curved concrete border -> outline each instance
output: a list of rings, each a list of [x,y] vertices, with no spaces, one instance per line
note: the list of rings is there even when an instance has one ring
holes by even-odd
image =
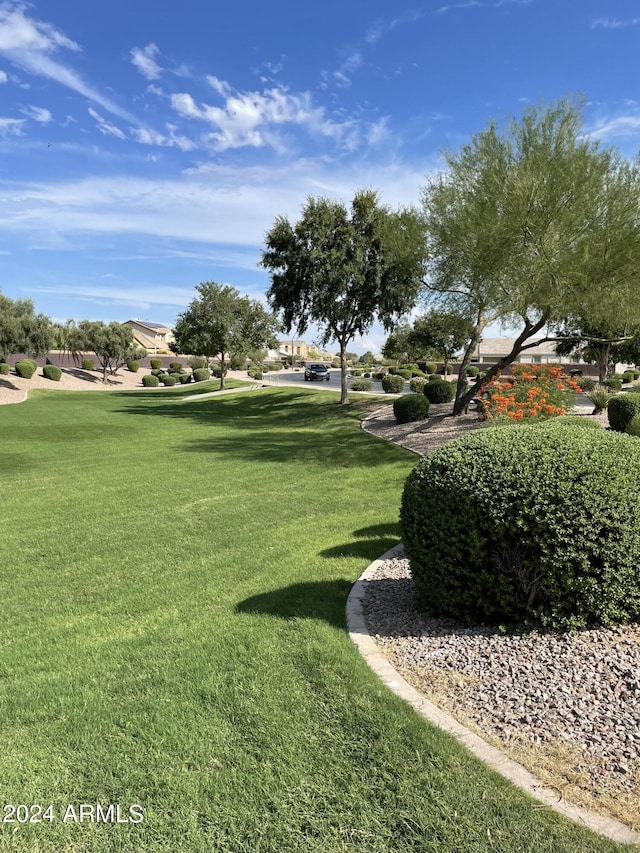
[[[346,604],[346,618],[349,635],[370,667],[392,691],[410,704],[427,720],[452,735],[475,756],[534,798],[572,821],[614,841],[628,844],[640,842],[640,834],[617,820],[601,816],[565,802],[556,790],[545,786],[528,770],[485,741],[425,698],[402,677],[379,651],[366,626],[362,603],[366,593],[366,584],[383,563],[402,554],[401,544],[387,552],[369,566],[352,587]]]

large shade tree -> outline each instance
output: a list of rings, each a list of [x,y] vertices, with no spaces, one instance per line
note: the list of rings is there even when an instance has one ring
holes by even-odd
[[[425,266],[425,234],[423,217],[416,211],[410,208],[393,211],[381,204],[375,191],[363,190],[356,193],[349,209],[340,202],[321,197],[308,199],[298,222],[292,225],[286,217],[279,216],[265,238],[266,247],[260,264],[271,274],[271,285],[266,295],[272,307],[281,314],[286,332],[295,327],[300,335],[313,323],[320,328],[320,341],[323,346],[335,340],[340,348],[341,380],[341,403],[347,402],[347,347],[356,336],[366,334],[377,318],[387,330],[414,305],[421,285]]]
[[[0,356],[5,357],[10,354],[23,353],[33,357],[43,356],[48,352],[54,339],[53,329],[50,319],[44,315],[35,313],[34,303],[30,299],[18,300],[13,300],[0,293]]]
[[[454,412],[461,413],[479,388],[480,380],[465,393],[466,369],[487,324],[497,321],[518,329],[511,352],[488,370],[485,380],[516,360],[522,352],[543,340],[558,340],[553,328],[566,317],[576,315],[603,320],[605,312],[624,302],[630,317],[640,316],[640,294],[634,284],[640,261],[640,174],[636,166],[621,160],[613,149],[604,150],[581,134],[581,103],[563,100],[548,107],[532,107],[502,130],[494,121],[458,152],[445,154],[448,171],[428,184],[422,198],[428,225],[430,260],[427,283],[436,304],[456,309],[472,319],[472,333],[463,357]]]
[[[103,374],[102,379],[104,383],[108,382],[108,375],[115,375],[120,368],[130,360],[146,357],[146,350],[142,349],[135,344],[132,327],[114,321],[107,323],[100,321],[94,321],[82,320],[75,327],[71,325],[65,337],[65,344],[69,353],[76,354],[90,350],[95,354]]]
[[[277,327],[274,315],[270,313],[257,301],[241,295],[235,287],[214,282],[204,282],[196,287],[198,295],[178,317],[174,333],[179,351],[203,356],[208,359],[219,358],[221,374],[221,390],[223,390],[230,356],[238,353],[242,353],[272,345]]]

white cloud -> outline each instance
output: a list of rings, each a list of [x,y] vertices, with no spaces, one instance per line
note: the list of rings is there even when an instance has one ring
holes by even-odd
[[[86,97],[112,113],[126,119],[134,124],[138,123],[137,119],[85,82],[75,70],[57,61],[52,55],[62,49],[77,53],[81,50],[78,44],[56,29],[52,24],[29,18],[25,13],[27,6],[13,2],[5,2],[0,5],[0,54],[6,57],[11,63],[36,76],[41,76],[54,81]]]
[[[619,29],[640,24],[640,18],[635,18],[623,20],[615,18],[606,17],[594,20],[590,26],[594,29],[598,28],[609,29]]]
[[[468,2],[456,3],[440,7],[435,10],[435,14],[443,14],[456,9],[461,9],[484,6],[485,4],[476,0],[468,0]]]
[[[261,92],[234,92],[229,84],[216,78],[209,78],[209,82],[224,99],[224,106],[218,107],[203,103],[199,106],[189,93],[172,94],[170,101],[175,111],[184,118],[200,120],[212,126],[213,130],[205,137],[216,151],[223,151],[247,146],[259,148],[268,144],[279,149],[280,145],[274,133],[275,128],[285,125],[302,127],[311,132],[336,139],[347,138],[353,123],[348,121],[338,123],[326,117],[322,108],[314,107],[309,93],[291,94],[287,88],[282,86],[266,89]]]
[[[232,91],[230,85],[225,81],[221,80],[215,76],[209,75],[206,79],[209,84],[218,94],[224,98],[228,97]]]
[[[30,105],[21,109],[21,112],[39,123],[46,124],[52,121],[52,113],[47,109]]]
[[[0,84],[9,82],[8,81],[8,76],[6,72],[2,70],[0,70]]]
[[[113,136],[122,140],[126,139],[125,133],[119,128],[106,120],[96,111],[92,108],[88,108],[88,112],[96,122],[101,133],[108,136]]]
[[[623,115],[619,115],[614,117],[602,117],[585,129],[585,135],[591,136],[606,142],[610,140],[626,136],[640,137],[640,112],[636,112]]]
[[[183,151],[190,151],[197,147],[196,143],[184,136],[176,133],[176,128],[172,125],[166,126],[170,134],[166,135],[148,128],[135,128],[131,129],[132,137],[141,144],[150,145],[155,145],[163,147],[176,147]]]
[[[351,81],[350,76],[362,65],[363,59],[361,52],[358,50],[354,50],[341,65],[337,70],[333,72],[333,76],[340,86],[347,86],[351,85]]]
[[[163,70],[156,62],[154,58],[159,54],[159,49],[154,43],[150,43],[144,48],[133,48],[131,51],[132,62],[146,79],[155,80],[161,76]]]
[[[21,136],[23,132],[23,126],[25,123],[25,119],[19,119],[0,117],[0,135],[4,138],[11,136]]]

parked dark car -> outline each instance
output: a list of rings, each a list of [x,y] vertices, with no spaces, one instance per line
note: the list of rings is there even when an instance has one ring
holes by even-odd
[[[323,380],[330,381],[330,373],[326,365],[317,363],[313,363],[305,365],[305,370],[304,377],[305,381],[318,380],[322,381]]]

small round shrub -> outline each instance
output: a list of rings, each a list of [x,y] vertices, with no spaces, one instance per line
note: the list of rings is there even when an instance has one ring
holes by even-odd
[[[127,362],[127,369],[131,372],[138,372],[140,365],[139,366],[139,361],[135,360],[132,360]]]
[[[29,379],[32,377],[38,367],[35,362],[28,359],[17,361],[14,367],[16,373],[20,378]]]
[[[249,368],[247,372],[249,377],[255,380],[262,380],[263,376],[263,372],[261,367],[257,366],[254,366]]]
[[[415,393],[420,394],[424,394],[424,387],[428,382],[427,378],[423,376],[424,377],[416,377],[411,379],[409,385],[410,390]]]
[[[640,370],[634,369],[633,372],[633,377],[634,381],[640,379]]]
[[[471,378],[475,378],[477,377],[479,373],[479,369],[477,366],[473,365],[469,365],[466,370],[467,376]]]
[[[604,380],[604,385],[608,388],[613,391],[620,391],[622,386],[622,377],[619,375],[614,375]]]
[[[370,391],[373,386],[371,379],[359,378],[352,382],[350,388],[353,391],[358,391],[363,392]]]
[[[611,429],[620,432],[625,432],[630,423],[636,414],[640,413],[640,394],[636,393],[623,393],[612,397],[607,408],[608,421]]]
[[[624,371],[622,375],[622,384],[626,384],[630,383],[634,381],[634,375],[633,371]]]
[[[442,367],[441,371],[439,371],[440,375],[451,375],[453,372],[453,366],[451,365],[447,365],[446,372],[444,366]]]
[[[404,387],[404,377],[394,374],[387,374],[381,379],[382,388],[385,393],[399,393],[403,391]]]
[[[209,371],[210,375],[211,376],[215,378],[220,378],[221,376],[221,366],[218,364],[214,364],[210,367]]]
[[[83,370],[92,371],[94,368],[94,364],[93,359],[87,358],[83,358],[81,361],[81,367]]]
[[[283,365],[280,363],[274,363],[269,365],[269,371],[275,371],[275,372],[279,371],[283,369]]]
[[[378,381],[381,381],[384,376],[388,374],[388,370],[386,369],[382,369],[373,373],[373,378]]]
[[[583,370],[579,368],[570,368],[568,371],[569,376],[576,378],[584,376],[583,375]]]
[[[152,370],[157,370],[162,368],[162,359],[156,358],[151,358],[150,361],[150,365]]]
[[[166,386],[173,386],[177,384],[178,380],[174,374],[165,373],[160,377],[160,381]]]
[[[366,380],[367,379],[371,378],[371,372],[367,371],[366,370],[363,374],[363,376]]]
[[[153,369],[149,372],[154,376],[159,377],[165,373],[166,372],[162,369]]]
[[[210,371],[206,368],[199,368],[194,370],[192,374],[194,382],[199,382],[204,381],[210,378]]]
[[[431,382],[439,382],[443,381],[441,376],[435,373],[428,375],[428,381]]]
[[[180,372],[178,375],[178,381],[182,384],[189,384],[192,380],[192,374],[185,372]]]
[[[10,365],[6,362],[0,362],[0,375],[8,375],[10,371]]]
[[[172,372],[179,373],[183,368],[183,366],[181,362],[177,361],[171,361],[169,365],[169,369],[171,373]]]
[[[448,403],[454,400],[456,392],[456,387],[454,383],[442,380],[438,382],[429,382],[424,389],[424,394],[430,403],[435,404],[441,404]]]
[[[428,375],[435,374],[437,369],[437,364],[432,362],[427,362],[425,365],[424,372]]]
[[[354,377],[358,377],[362,376],[362,370],[358,369],[352,369],[351,374]]]
[[[427,419],[429,411],[429,402],[424,395],[412,394],[408,394],[395,399],[393,405],[393,410],[397,423],[402,424]]]
[[[412,375],[411,370],[407,369],[400,369],[396,370],[394,375],[400,376],[405,380],[409,381],[412,377]]]
[[[640,445],[633,437],[602,429],[580,428],[558,419],[528,426],[510,425],[479,431],[452,441],[420,461],[405,483],[401,508],[402,537],[415,583],[424,607],[431,615],[451,617],[469,624],[485,623],[515,625],[523,623],[562,630],[577,629],[594,623],[607,625],[640,619],[640,529],[635,521],[640,515],[640,491],[637,487],[637,472],[640,468]]]
[[[598,383],[594,378],[588,377],[580,376],[575,380],[582,391],[589,391],[593,390]]]
[[[410,374],[411,374],[411,378],[416,378],[425,377],[426,375],[422,370],[418,369],[411,369]]]
[[[640,437],[640,414],[636,414],[632,419],[628,425],[626,431],[628,435],[636,437]]]
[[[61,381],[62,372],[60,368],[52,364],[48,364],[43,367],[43,375],[44,377],[53,381]]]
[[[190,356],[187,360],[188,365],[192,370],[199,369],[207,367],[207,359],[202,356]]]
[[[158,376],[151,374],[143,375],[142,379],[142,383],[144,387],[159,387],[159,381]]]

